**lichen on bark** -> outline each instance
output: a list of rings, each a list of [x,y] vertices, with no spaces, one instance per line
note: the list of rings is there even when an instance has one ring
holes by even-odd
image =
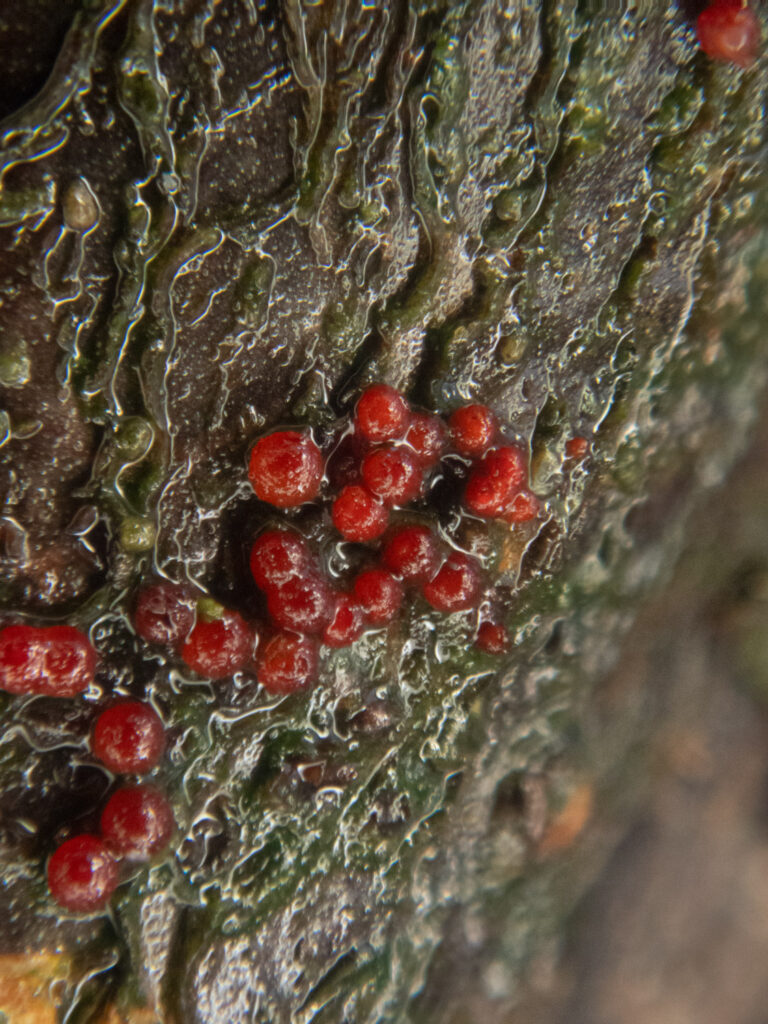
[[[77,6],[46,85],[0,125],[0,312],[2,600],[6,612],[87,626],[103,658],[100,691],[146,695],[164,712],[173,742],[159,779],[172,796],[181,830],[172,855],[122,886],[111,919],[61,921],[45,895],[42,861],[62,828],[91,823],[110,782],[88,757],[87,734],[95,692],[62,713],[56,701],[1,698],[2,846],[6,951],[64,945],[75,955],[61,1013],[95,1021],[108,1003],[183,1022],[449,1020],[451,999],[468,988],[506,999],[536,952],[554,939],[637,786],[642,738],[653,723],[653,699],[607,707],[593,696],[643,598],[667,573],[694,502],[722,476],[743,444],[765,376],[766,207],[762,115],[766,82],[764,61],[745,73],[697,54],[689,10],[673,4],[595,5],[527,0],[373,4],[118,0]],[[439,412],[475,397],[492,405],[528,443],[546,514],[535,529],[492,534],[512,595],[514,650],[500,669],[468,647],[459,624],[435,641],[425,609],[416,608],[400,628],[325,659],[321,684],[309,697],[267,701],[247,675],[214,691],[137,643],[126,617],[136,584],[151,572],[190,581],[219,599],[243,604],[244,549],[260,515],[243,471],[249,441],[285,421],[328,426],[372,379],[384,379]],[[569,436],[591,437],[590,459],[577,466],[562,456]],[[13,3],[0,25],[10,40],[22,15]],[[594,806],[600,823],[574,843]]]

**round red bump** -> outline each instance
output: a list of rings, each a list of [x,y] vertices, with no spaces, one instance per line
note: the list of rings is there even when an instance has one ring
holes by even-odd
[[[388,506],[399,506],[406,505],[417,497],[420,491],[422,482],[422,472],[415,455],[402,445],[387,445],[368,452],[362,463],[362,477],[368,488]]]
[[[370,624],[378,626],[387,624],[395,617],[401,605],[403,597],[403,589],[399,582],[388,572],[382,569],[371,569],[361,573],[356,579],[353,585],[353,594],[361,607],[366,619]]]
[[[137,701],[124,701],[104,710],[97,719],[91,736],[91,751],[111,771],[118,774],[134,773],[141,774],[148,772],[157,764],[165,747],[165,734],[162,722],[152,707]]]
[[[247,666],[251,658],[254,640],[253,632],[239,614],[233,611],[225,611],[219,618],[199,619],[181,650],[181,657],[185,664],[200,675],[209,679],[218,679],[226,677]]]
[[[258,498],[265,502],[281,508],[293,507],[312,500],[318,495],[324,471],[323,457],[320,450],[307,432],[291,431],[279,431],[260,439],[254,446],[251,452],[248,474],[252,486]]]
[[[518,446],[504,446],[489,451],[473,468],[469,476],[465,491],[465,503],[470,510],[481,516],[498,516],[503,512],[512,496],[523,484],[527,477],[527,461],[524,453]]]
[[[533,520],[540,512],[540,503],[536,496],[528,490],[522,490],[510,500],[501,517],[507,522],[514,524],[520,524]]]
[[[565,449],[566,457],[570,459],[581,460],[588,454],[590,445],[588,440],[585,437],[577,436],[570,439],[566,442]]]
[[[408,404],[399,392],[384,383],[369,386],[362,394],[356,406],[356,421],[358,429],[364,437],[373,442],[381,442],[402,438],[408,427],[410,416]]]
[[[302,577],[293,577],[281,586],[270,589],[267,594],[268,611],[274,623],[282,629],[311,634],[320,633],[331,621],[334,609],[334,595],[329,585],[315,572]]]
[[[47,874],[49,891],[57,903],[68,910],[78,913],[86,913],[101,909],[107,904],[118,883],[118,869],[116,861],[101,839],[92,835],[80,835],[67,840],[57,848],[48,861]]]
[[[704,9],[697,19],[697,35],[701,49],[711,58],[730,62],[742,68],[747,68],[753,64],[758,54],[761,36],[759,20],[753,10],[741,0],[716,0]]]
[[[322,640],[324,644],[330,647],[339,648],[348,646],[358,639],[362,633],[364,626],[363,611],[359,604],[348,595],[340,594],[336,596],[332,622],[326,628],[323,633]]]
[[[133,624],[138,636],[147,641],[168,647],[175,648],[185,640],[195,623],[195,599],[185,588],[169,582],[159,582],[144,588],[139,592],[134,611]]]
[[[340,493],[332,506],[332,518],[335,526],[347,540],[359,542],[369,541],[377,538],[383,534],[388,524],[387,508],[365,487],[360,485],[347,485]]]
[[[278,694],[287,694],[307,688],[314,681],[317,672],[318,652],[316,642],[308,637],[286,632],[277,634],[270,639],[264,647],[258,660],[257,671],[258,680],[268,692]]]
[[[75,627],[67,626],[36,627],[25,625],[13,625],[0,630],[0,689],[16,694],[39,694],[56,697],[71,697],[83,691],[92,682],[96,664],[96,653],[85,635]]]
[[[424,597],[437,610],[449,613],[469,609],[476,603],[480,586],[480,576],[477,564],[474,560],[460,552],[453,552],[431,581],[424,586]]]
[[[510,641],[508,632],[502,624],[487,621],[480,624],[475,643],[479,649],[489,654],[498,655],[505,653],[508,649]]]
[[[456,450],[462,454],[472,456],[482,455],[492,443],[498,431],[498,423],[496,417],[487,406],[476,404],[471,404],[460,408],[454,411],[449,420],[449,427],[453,444]]]
[[[250,566],[253,577],[258,586],[263,589],[284,584],[290,579],[307,571],[310,563],[309,549],[303,537],[291,531],[276,529],[264,531],[256,540],[251,549]]]
[[[413,450],[420,465],[424,468],[430,468],[438,462],[447,448],[448,439],[447,430],[443,422],[438,416],[424,413],[412,413],[410,425],[406,437],[406,441]]]
[[[407,582],[418,583],[431,579],[438,567],[439,553],[435,536],[427,527],[419,525],[409,525],[394,529],[385,542],[380,559],[387,570]]]
[[[152,786],[135,785],[122,787],[113,793],[102,812],[100,827],[102,837],[111,850],[119,855],[139,859],[147,859],[167,846],[173,833],[175,822],[169,802],[159,790]]]

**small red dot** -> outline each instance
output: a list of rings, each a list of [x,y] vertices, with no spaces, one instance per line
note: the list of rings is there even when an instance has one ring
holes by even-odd
[[[447,448],[448,440],[448,434],[446,426],[438,416],[430,414],[416,412],[411,414],[411,420],[406,437],[406,443],[412,448],[419,463],[424,469],[433,467],[440,459]]]
[[[169,802],[163,794],[155,787],[144,785],[134,785],[120,788],[113,793],[102,812],[100,827],[102,837],[110,849],[118,855],[142,860],[147,859],[167,846],[173,833],[175,822]]]
[[[733,63],[742,68],[747,68],[753,64],[758,54],[761,36],[759,20],[753,10],[741,0],[714,0],[699,16],[697,22],[697,35],[701,49],[712,58]]]
[[[138,636],[147,641],[175,649],[185,639],[195,624],[195,599],[187,589],[169,582],[158,582],[142,589],[138,594],[133,617],[133,624]]]
[[[399,392],[386,384],[377,384],[369,387],[363,392],[356,406],[356,424],[362,436],[373,442],[380,442],[401,439],[405,433],[409,424],[410,414],[408,404]]]
[[[317,670],[318,654],[316,642],[310,638],[293,633],[285,632],[274,635],[266,644],[259,657],[257,667],[257,678],[268,692],[278,694],[287,694],[307,688],[315,679]]]
[[[459,408],[449,418],[449,427],[454,447],[461,454],[472,456],[477,456],[483,454],[493,442],[498,431],[498,423],[496,417],[488,407],[476,403]]]
[[[516,446],[504,446],[490,450],[471,470],[465,490],[465,503],[470,510],[481,516],[493,517],[501,514],[512,496],[525,482],[528,473],[527,460],[523,450]]]
[[[224,678],[246,667],[251,659],[254,641],[253,632],[239,614],[233,611],[224,611],[219,618],[199,619],[181,650],[181,657],[186,665],[203,677],[214,680]]]
[[[47,872],[49,892],[60,906],[77,913],[86,913],[101,909],[107,904],[118,883],[118,866],[102,839],[92,835],[80,835],[67,840],[58,847],[48,861]]]
[[[323,643],[330,647],[339,648],[349,646],[361,636],[364,626],[363,611],[359,604],[348,595],[340,594],[336,596],[332,622],[325,628],[322,638]]]
[[[408,525],[394,529],[386,540],[382,549],[381,560],[385,568],[406,582],[413,583],[425,582],[431,578],[437,569],[439,560],[439,552],[436,538],[430,529],[421,525]]]
[[[540,502],[533,493],[528,490],[520,490],[510,501],[503,512],[502,517],[506,522],[514,524],[521,524],[536,518],[540,510]]]
[[[25,625],[14,625],[0,629],[0,689],[16,694],[39,694],[55,697],[71,697],[83,691],[92,682],[96,665],[96,653],[83,633],[71,626],[36,627]]]
[[[508,650],[510,641],[508,632],[504,626],[498,623],[487,621],[480,625],[475,643],[480,650],[493,655],[499,655],[504,653]]]
[[[565,447],[566,457],[570,459],[581,460],[588,454],[590,446],[586,437],[576,436],[567,441]]]
[[[286,530],[275,529],[265,531],[256,540],[251,549],[250,566],[253,577],[258,586],[263,589],[284,584],[291,578],[306,572],[310,564],[310,555],[307,543],[299,534]]]
[[[123,701],[103,711],[96,720],[91,739],[91,752],[111,771],[118,774],[145,774],[155,767],[165,749],[165,734],[162,722],[152,707],[137,701]]]
[[[331,622],[334,608],[334,595],[328,583],[316,572],[309,572],[304,576],[291,578],[281,586],[272,588],[267,593],[268,611],[274,623],[280,628],[308,634],[318,634]]]
[[[363,572],[357,577],[353,585],[353,593],[363,610],[366,620],[372,625],[385,625],[395,617],[401,605],[403,597],[403,589],[399,582],[387,571],[375,568]]]
[[[324,463],[321,451],[307,432],[289,431],[279,431],[262,438],[255,444],[251,452],[248,474],[252,487],[260,500],[281,508],[294,507],[314,499],[319,492],[324,470]]]
[[[332,518],[335,526],[348,541],[366,542],[377,538],[382,535],[388,525],[388,513],[385,507],[366,487],[359,485],[347,485],[340,493],[332,506]]]
[[[422,472],[415,455],[402,445],[386,445],[368,452],[362,463],[362,477],[368,488],[388,506],[399,506],[406,505],[417,497],[420,491],[422,482]]]
[[[475,560],[460,552],[453,552],[431,581],[424,586],[423,592],[426,599],[437,610],[449,613],[471,608],[475,603],[479,594],[480,582],[479,568]]]

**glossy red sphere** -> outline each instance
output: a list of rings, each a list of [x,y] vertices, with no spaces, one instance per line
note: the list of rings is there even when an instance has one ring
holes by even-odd
[[[185,588],[169,582],[159,582],[141,589],[137,597],[133,618],[133,624],[138,635],[149,642],[176,649],[185,639],[194,626],[196,613],[196,602],[194,596]]]
[[[588,440],[585,437],[577,436],[569,439],[566,443],[565,448],[566,457],[570,459],[581,460],[588,454],[590,445]]]
[[[261,651],[257,665],[257,678],[268,692],[276,694],[287,694],[309,687],[314,681],[317,673],[318,651],[316,642],[312,638],[293,633],[278,633],[269,640]]]
[[[472,467],[466,484],[464,500],[467,507],[479,516],[494,517],[503,513],[511,498],[522,486],[526,480],[528,471],[526,455],[518,446],[510,445],[492,449]]]
[[[310,572],[303,576],[292,577],[283,585],[269,589],[267,593],[267,603],[270,616],[275,624],[284,630],[293,630],[300,633],[315,634],[322,632],[332,619],[334,610],[334,594],[328,583],[317,572]]]
[[[260,439],[254,446],[251,452],[248,474],[252,486],[258,498],[277,507],[284,508],[297,506],[316,498],[319,492],[324,470],[324,460],[320,450],[308,432],[290,431],[277,431]]]
[[[369,387],[363,392],[356,406],[356,424],[361,435],[371,442],[380,442],[400,439],[404,436],[409,424],[410,414],[408,404],[400,393],[390,386],[383,384],[377,384]]]
[[[254,641],[253,631],[237,612],[225,610],[219,618],[199,619],[181,650],[182,660],[198,674],[209,679],[220,679],[231,675],[247,666],[251,659]]]
[[[374,540],[383,534],[388,524],[388,512],[383,503],[364,486],[352,484],[342,489],[332,506],[332,520],[338,531],[349,541],[364,542]]]
[[[374,568],[363,572],[356,578],[353,587],[353,595],[361,607],[368,623],[376,626],[385,625],[395,617],[400,608],[403,598],[403,587],[388,571]]]
[[[439,565],[439,550],[435,536],[429,528],[415,524],[399,527],[393,530],[385,540],[381,555],[382,565],[396,576],[409,583],[420,583],[431,579]]]
[[[508,650],[510,641],[508,632],[502,624],[485,621],[479,627],[475,643],[478,648],[489,654],[500,655]]]
[[[529,490],[523,489],[512,497],[503,512],[501,518],[512,524],[522,524],[536,518],[540,510],[540,503],[536,496]]]
[[[433,467],[440,459],[446,450],[448,443],[448,431],[443,421],[436,415],[415,412],[411,414],[410,424],[406,436],[406,442],[412,449],[420,465],[426,469]]]
[[[479,594],[480,584],[479,568],[475,560],[460,552],[453,552],[443,564],[433,579],[424,586],[423,592],[426,599],[437,610],[448,613],[469,609],[476,603]]]
[[[453,445],[458,452],[465,455],[476,456],[483,454],[493,442],[498,432],[498,423],[496,417],[488,407],[478,404],[471,404],[455,410],[449,418],[449,427]]]
[[[96,665],[96,653],[85,635],[76,628],[64,625],[58,626],[35,627],[27,625],[11,625],[0,630],[0,689],[13,694],[39,694],[55,697],[71,697],[83,691],[92,682]]]
[[[284,584],[290,579],[307,571],[311,560],[308,546],[303,537],[293,531],[278,529],[266,530],[257,538],[252,547],[250,557],[251,572],[257,585],[263,589]]]
[[[49,891],[59,905],[75,913],[87,913],[102,909],[108,902],[118,884],[118,867],[114,858],[100,837],[85,834],[73,837],[60,845],[48,860],[47,873]]]
[[[100,828],[102,837],[110,849],[118,855],[138,859],[147,859],[167,846],[173,833],[175,822],[169,802],[163,794],[153,786],[143,785],[130,785],[116,790],[109,799],[101,815]]]
[[[118,774],[143,774],[149,772],[158,762],[165,748],[165,733],[162,721],[150,705],[131,700],[118,703],[103,711],[96,720],[91,737],[91,751],[111,771]]]
[[[335,597],[333,619],[323,632],[322,642],[329,647],[339,648],[349,646],[361,636],[364,628],[363,610],[354,598],[346,594],[340,594]]]
[[[422,471],[415,456],[405,445],[385,445],[374,449],[367,454],[362,463],[362,477],[369,490],[379,498],[387,506],[402,506],[412,501],[419,495],[423,478]]]
[[[746,69],[753,64],[758,54],[761,36],[759,19],[747,3],[740,0],[713,0],[699,16],[697,22],[697,35],[701,49],[709,56],[715,59],[729,62]]]

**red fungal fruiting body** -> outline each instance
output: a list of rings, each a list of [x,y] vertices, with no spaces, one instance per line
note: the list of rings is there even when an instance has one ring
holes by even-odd
[[[589,453],[589,442],[585,437],[577,436],[567,440],[565,447],[566,458],[578,460],[582,459]]]
[[[186,665],[202,676],[211,679],[220,679],[246,667],[250,660],[253,648],[254,638],[252,631],[240,615],[233,611],[226,611],[218,618],[207,620],[199,619],[181,650],[181,656]]]
[[[291,578],[282,586],[271,588],[267,594],[268,611],[274,623],[282,629],[311,634],[320,633],[331,621],[334,610],[334,596],[330,587],[320,575],[313,571],[304,576]]]
[[[278,633],[269,640],[262,651],[257,664],[257,672],[258,680],[269,693],[286,694],[306,688],[313,682],[317,672],[318,652],[316,643],[311,638],[293,633]]]
[[[369,541],[378,538],[385,531],[388,521],[387,509],[366,487],[352,484],[344,487],[334,502],[332,509],[332,518],[335,526],[347,540],[359,542]]]
[[[399,582],[388,572],[382,569],[373,569],[362,572],[356,579],[353,585],[353,594],[362,609],[366,619],[372,625],[383,625],[391,621],[397,613],[401,605],[403,597],[403,589]]]
[[[96,653],[83,633],[71,626],[36,627],[25,625],[14,625],[0,630],[0,689],[16,694],[38,694],[56,697],[70,697],[83,691],[92,682],[96,664]]]
[[[527,522],[533,519],[538,515],[540,508],[540,502],[533,493],[528,490],[522,490],[513,496],[502,513],[502,517],[507,523],[518,524]]]
[[[505,627],[498,623],[487,621],[480,624],[475,643],[477,647],[487,653],[494,655],[498,655],[507,651],[509,646],[509,636]]]
[[[742,68],[747,68],[756,60],[760,42],[760,27],[757,15],[741,0],[713,0],[699,16],[697,22],[697,35],[701,49],[709,56],[715,59],[731,62]]]
[[[480,576],[477,564],[474,560],[460,552],[453,552],[439,570],[433,579],[424,586],[423,592],[426,599],[433,607],[442,612],[454,612],[468,609],[474,605],[478,596],[480,584]]]
[[[121,787],[111,795],[101,815],[100,828],[102,837],[110,849],[119,855],[139,859],[147,859],[165,847],[172,836],[175,823],[169,802],[161,792],[154,787],[143,785]]]
[[[118,879],[117,863],[101,839],[92,835],[80,835],[67,840],[59,846],[49,859],[47,870],[49,891],[58,904],[72,912],[85,913],[103,908],[109,900],[117,885]]]
[[[137,701],[124,701],[104,710],[97,719],[91,737],[91,751],[108,769],[117,774],[143,774],[155,767],[165,747],[165,734],[162,722],[152,707]]]
[[[377,384],[369,387],[363,392],[356,406],[356,421],[359,432],[369,441],[378,442],[394,440],[402,438],[408,427],[410,416],[408,404],[399,392],[386,384]]]
[[[363,631],[364,624],[363,611],[359,604],[348,595],[344,594],[338,594],[335,600],[333,619],[323,632],[322,641],[326,646],[338,648],[348,646],[358,639]]]
[[[368,452],[362,463],[362,477],[368,488],[388,506],[406,505],[419,495],[422,482],[422,472],[415,456],[408,448],[401,445],[386,445]]]
[[[406,437],[406,442],[412,449],[420,465],[425,469],[430,468],[439,461],[447,446],[447,430],[442,420],[437,416],[424,413],[412,413],[410,424]]]
[[[393,574],[410,583],[420,583],[431,579],[438,567],[439,553],[435,536],[427,527],[419,525],[409,525],[394,529],[385,542],[381,556],[382,564]]]
[[[454,411],[449,420],[449,427],[453,444],[456,450],[463,455],[477,456],[486,451],[495,438],[498,430],[498,424],[495,416],[487,406],[476,404],[472,404],[460,408]]]
[[[323,456],[320,450],[307,432],[291,431],[279,431],[260,439],[254,446],[251,452],[248,474],[252,486],[258,498],[265,502],[281,508],[294,507],[314,499],[319,492],[324,470]]]
[[[527,477],[527,461],[524,453],[518,446],[504,446],[490,450],[470,472],[465,491],[465,503],[470,510],[481,516],[498,516],[503,512],[514,493],[520,489]]]
[[[300,535],[288,530],[275,529],[266,531],[257,538],[251,550],[250,566],[253,577],[258,586],[263,589],[284,584],[293,577],[306,571],[310,563],[309,549],[305,541]]]
[[[147,641],[175,649],[185,639],[195,624],[195,601],[191,594],[184,588],[169,582],[158,582],[142,589],[137,597],[133,618],[133,624],[138,636]]]

